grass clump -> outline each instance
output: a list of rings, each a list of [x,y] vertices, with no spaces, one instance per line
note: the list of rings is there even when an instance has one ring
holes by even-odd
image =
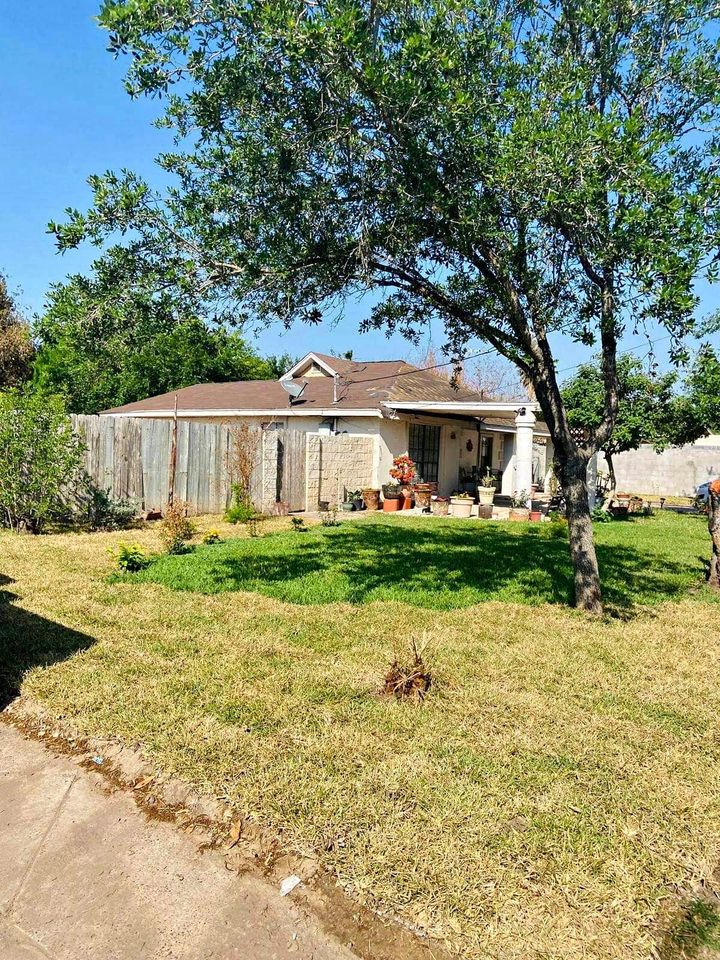
[[[422,654],[413,639],[411,643],[411,654],[412,658],[409,664],[401,664],[396,656],[384,679],[382,691],[386,696],[393,696],[399,700],[413,700],[422,701],[430,689],[432,681],[432,676],[423,659]]]

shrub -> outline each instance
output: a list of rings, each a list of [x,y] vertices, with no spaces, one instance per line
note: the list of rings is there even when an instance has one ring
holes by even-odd
[[[92,530],[100,530],[109,531],[125,529],[131,526],[136,519],[138,511],[138,505],[136,501],[122,498],[113,498],[108,490],[101,490],[90,477],[86,477],[77,494],[77,505],[75,518],[78,522]]]
[[[591,515],[593,522],[600,523],[605,523],[612,522],[614,518],[610,511],[605,511],[602,507],[596,506],[593,510]]]
[[[66,516],[73,510],[76,491],[83,478],[84,445],[80,437],[74,433],[61,398],[23,388],[0,393],[0,514],[5,524],[17,531],[24,529],[36,534],[50,521]]]
[[[124,573],[135,573],[147,568],[151,562],[150,558],[145,554],[139,545],[135,544],[127,544],[121,543],[114,554],[119,570]]]
[[[332,508],[321,513],[321,525],[324,527],[335,527],[340,525],[337,516],[337,507],[333,506]]]
[[[180,554],[186,551],[188,542],[195,536],[196,530],[195,525],[186,515],[187,505],[180,501],[176,501],[167,506],[159,530],[159,536],[168,554]]]
[[[292,517],[291,519],[292,529],[296,532],[300,533],[307,532],[308,528],[305,524],[304,518],[298,517]]]
[[[246,523],[256,516],[256,512],[242,484],[238,483],[233,483],[231,487],[232,491],[232,502],[230,507],[226,510],[225,517],[225,521],[233,524]]]
[[[221,536],[216,530],[212,530],[207,532],[203,535],[202,540],[203,544],[208,545],[218,544],[223,542]]]

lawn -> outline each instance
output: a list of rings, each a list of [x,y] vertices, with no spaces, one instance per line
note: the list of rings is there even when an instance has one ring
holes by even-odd
[[[246,537],[159,561],[142,576],[116,580],[108,552],[124,535],[0,536],[0,570],[6,576],[0,614],[5,687],[24,676],[22,690],[88,734],[111,735],[142,744],[161,767],[229,800],[237,810],[284,836],[297,850],[316,853],[353,895],[419,925],[471,958],[633,958],[648,956],[662,938],[658,923],[671,896],[711,876],[720,860],[720,606],[700,581],[710,541],[699,517],[669,515],[597,527],[601,563],[615,616],[594,623],[564,606],[570,583],[564,543],[539,526],[378,517],[297,534],[275,520],[260,539]],[[393,653],[405,654],[410,638],[424,644],[436,681],[422,706],[382,699],[377,692]],[[147,529],[131,536],[148,549],[159,549],[155,531]]]
[[[223,544],[196,548],[189,556],[165,556],[135,579],[179,590],[208,594],[249,590],[290,603],[319,604],[395,601],[435,609],[452,609],[494,600],[523,603],[571,603],[573,584],[564,525],[479,522],[425,518],[392,518],[371,514],[333,528],[313,527],[302,533],[286,530],[255,538],[232,539]],[[595,526],[606,598],[610,605],[622,608],[688,596],[688,590],[698,582],[703,556],[709,556],[707,527],[699,517],[681,518],[667,511],[650,520],[632,519]]]

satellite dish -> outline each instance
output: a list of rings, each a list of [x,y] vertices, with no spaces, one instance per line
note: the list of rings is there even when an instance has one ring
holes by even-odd
[[[282,387],[289,395],[291,404],[299,399],[307,386],[307,381],[298,382],[290,379],[280,381]]]

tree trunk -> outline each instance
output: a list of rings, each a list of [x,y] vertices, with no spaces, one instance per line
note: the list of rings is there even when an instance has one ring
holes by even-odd
[[[720,480],[710,483],[708,507],[708,527],[712,541],[712,554],[708,582],[713,586],[720,588]]]
[[[589,506],[587,479],[587,462],[581,457],[571,457],[564,462],[560,460],[561,474],[560,478],[566,502],[570,551],[574,571],[575,603],[576,607],[594,615],[602,615],[603,609],[599,570],[595,548],[592,521]]]
[[[605,459],[608,467],[609,483],[602,509],[606,513],[610,511],[611,505],[617,489],[617,481],[614,467],[613,454],[606,450],[604,453]]]

